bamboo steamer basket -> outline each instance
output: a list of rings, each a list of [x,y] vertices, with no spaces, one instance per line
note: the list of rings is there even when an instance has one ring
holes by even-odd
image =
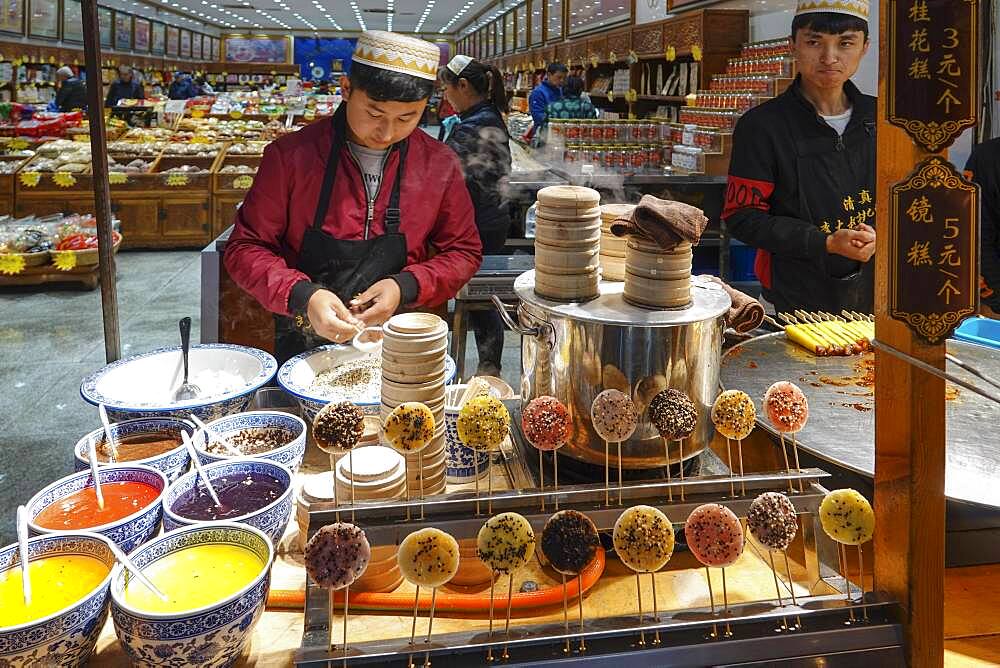
[[[606,255],[602,252],[599,257],[602,279],[606,281],[624,281],[625,277],[625,261],[623,257],[618,257]]]
[[[626,271],[623,296],[626,301],[634,305],[649,308],[675,309],[686,308],[691,302],[691,290],[689,278],[683,281],[668,281],[653,279],[636,275]]]
[[[592,299],[599,295],[599,285],[600,275],[598,270],[588,274],[581,274],[564,276],[541,273],[536,270],[535,291],[540,296],[557,301],[572,301]]]
[[[537,192],[536,198],[540,206],[563,208],[591,209],[600,206],[600,193],[593,189],[579,186],[563,185],[545,187]]]
[[[580,221],[593,222],[601,220],[601,210],[596,207],[588,209],[580,209],[569,207],[558,207],[546,206],[539,203],[536,209],[536,216],[545,218],[546,220],[557,221]]]

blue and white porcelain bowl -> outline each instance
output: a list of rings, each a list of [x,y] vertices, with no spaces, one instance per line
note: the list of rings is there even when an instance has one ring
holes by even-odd
[[[162,498],[168,486],[166,476],[160,471],[149,466],[134,464],[117,464],[100,467],[98,471],[99,478],[102,484],[127,481],[147,484],[158,490],[159,494],[150,504],[121,519],[95,527],[89,527],[85,530],[106,536],[127,554],[153,537],[159,530],[162,514]],[[44,528],[35,524],[35,519],[45,508],[85,488],[92,488],[95,484],[89,470],[68,475],[45,487],[27,502],[28,528],[35,534],[65,535],[74,532]]]
[[[271,381],[277,369],[276,359],[266,352],[248,347],[230,344],[203,344],[191,346],[189,380],[203,390],[197,399],[178,402],[173,400],[173,393],[182,381],[182,363],[180,347],[163,348],[143,353],[114,362],[87,376],[82,382],[80,392],[84,400],[95,405],[104,404],[111,420],[115,422],[144,417],[167,417],[188,418],[192,412],[206,422],[245,410],[250,403],[256,390]]]
[[[446,433],[446,476],[448,482],[458,484],[472,482],[478,477],[482,477],[489,468],[490,458],[490,453],[477,451],[463,444],[458,435],[457,428],[457,420],[460,409],[455,405],[465,392],[467,385],[461,384],[450,387],[446,391],[445,415]]]
[[[92,590],[72,605],[38,620],[14,626],[0,627],[0,666],[84,666],[92,654],[108,614],[108,595],[112,569],[115,565],[115,557],[106,539],[98,535],[78,533],[67,533],[59,535],[45,535],[28,540],[28,562],[47,557],[79,555],[95,558],[108,566],[108,575]],[[0,573],[4,573],[20,565],[17,543],[0,548]]]
[[[324,406],[332,401],[350,401],[360,408],[364,414],[378,416],[380,411],[381,390],[380,352],[362,352],[351,346],[330,343],[302,353],[288,360],[278,371],[277,378],[280,386],[299,401],[305,419],[310,423]],[[374,362],[375,371],[371,381],[360,386],[353,392],[336,394],[313,387],[313,383],[322,372],[341,366],[366,361]],[[444,375],[446,385],[455,377],[456,367],[453,359],[446,355]]]
[[[250,525],[264,532],[275,544],[279,543],[289,523],[294,501],[293,497],[292,472],[285,466],[276,462],[262,459],[246,458],[214,463],[204,466],[203,470],[210,480],[215,480],[224,476],[242,476],[253,474],[268,476],[278,479],[283,484],[284,490],[279,497],[269,504],[257,510],[235,517],[227,518],[227,521]],[[188,493],[198,485],[203,485],[196,471],[191,471],[172,484],[162,498],[164,531],[169,531],[184,526],[204,524],[207,522],[184,517],[174,512],[173,507],[182,496]]]
[[[232,437],[244,429],[263,428],[279,428],[295,434],[293,440],[283,446],[266,452],[248,455],[255,458],[271,460],[287,466],[293,473],[297,472],[303,460],[306,448],[306,423],[299,417],[288,413],[277,411],[249,411],[225,417],[207,424],[211,430],[225,437]],[[197,438],[195,444],[202,464],[233,460],[235,456],[231,455],[205,452],[205,439]]]
[[[176,418],[142,418],[113,424],[110,429],[113,439],[122,439],[138,434],[161,433],[180,438],[183,431],[193,436],[196,426],[190,422]],[[169,482],[172,482],[189,469],[190,457],[182,442],[176,448],[148,458],[127,461],[128,463],[146,465],[163,472]],[[100,443],[105,437],[103,427],[94,430],[80,439],[75,446],[75,471],[89,470],[89,462],[87,456],[90,439]],[[110,465],[102,462],[102,466]]]
[[[120,564],[112,573],[110,589],[112,618],[118,639],[134,665],[212,668],[231,664],[239,657],[264,611],[270,584],[270,572],[274,557],[274,548],[270,539],[258,529],[242,524],[223,522],[188,526],[162,535],[138,549],[131,557],[138,568],[143,569],[169,554],[187,548],[209,544],[226,544],[240,546],[256,554],[263,564],[261,571],[248,585],[233,595],[208,606],[180,613],[155,613],[138,610],[128,605],[124,598],[126,572]]]

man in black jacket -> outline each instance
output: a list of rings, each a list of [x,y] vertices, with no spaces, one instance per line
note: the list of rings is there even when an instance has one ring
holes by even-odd
[[[67,66],[63,66],[56,71],[56,79],[58,86],[55,102],[59,112],[69,112],[77,109],[86,110],[87,106],[86,87],[82,80],[76,77],[72,69]]]
[[[732,236],[758,249],[755,270],[763,288],[763,297],[778,312],[822,310],[837,313],[843,309],[867,312],[873,311],[874,227],[876,98],[862,94],[850,80],[868,49],[868,0],[801,0],[792,27],[791,48],[799,76],[785,93],[747,112],[737,123],[723,218]]]
[[[999,317],[1000,311],[1000,138],[995,138],[981,144],[975,148],[968,161],[965,168],[971,175],[972,180],[980,186],[981,218],[980,241],[981,269],[981,313],[990,317]]]
[[[131,67],[124,65],[118,67],[119,78],[110,85],[105,102],[105,107],[116,107],[121,99],[144,99],[144,94],[142,86],[135,79],[133,71]]]

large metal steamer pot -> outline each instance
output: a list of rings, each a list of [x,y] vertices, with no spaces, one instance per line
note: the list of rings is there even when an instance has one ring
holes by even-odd
[[[684,460],[694,458],[709,445],[713,432],[709,411],[718,393],[725,313],[732,303],[728,295],[715,283],[692,280],[692,306],[682,310],[665,311],[647,310],[629,305],[622,299],[623,282],[602,282],[600,298],[580,303],[560,303],[540,297],[534,293],[534,271],[530,271],[516,278],[515,291],[520,300],[516,324],[495,297],[506,324],[522,336],[522,380],[520,390],[522,408],[533,398],[550,394],[568,406],[574,423],[573,439],[559,451],[577,460],[604,468],[605,444],[593,429],[589,412],[594,398],[605,389],[615,388],[631,396],[641,414],[636,434],[622,445],[622,466],[629,469],[661,468],[665,463],[663,442],[645,411],[651,399],[663,389],[674,388],[687,392],[699,410],[698,427],[684,445]],[[677,443],[671,442],[669,454],[672,463],[679,461],[680,451]],[[611,444],[612,457],[616,459],[617,447]]]

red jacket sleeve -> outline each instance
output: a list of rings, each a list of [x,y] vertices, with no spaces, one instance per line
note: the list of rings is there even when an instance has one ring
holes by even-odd
[[[444,181],[444,192],[434,228],[427,240],[438,253],[427,261],[406,266],[403,271],[410,272],[416,279],[419,290],[415,305],[431,307],[446,303],[468,282],[479,268],[482,258],[482,246],[474,220],[474,211],[463,175],[454,156],[450,156],[449,167],[450,174]]]
[[[282,252],[289,223],[288,215],[290,186],[289,181],[290,171],[285,170],[281,148],[273,143],[266,148],[253,183],[236,215],[234,229],[224,251],[224,266],[237,285],[257,299],[268,311],[289,316],[288,300],[293,285],[302,280],[309,280],[307,275],[289,266]]]

